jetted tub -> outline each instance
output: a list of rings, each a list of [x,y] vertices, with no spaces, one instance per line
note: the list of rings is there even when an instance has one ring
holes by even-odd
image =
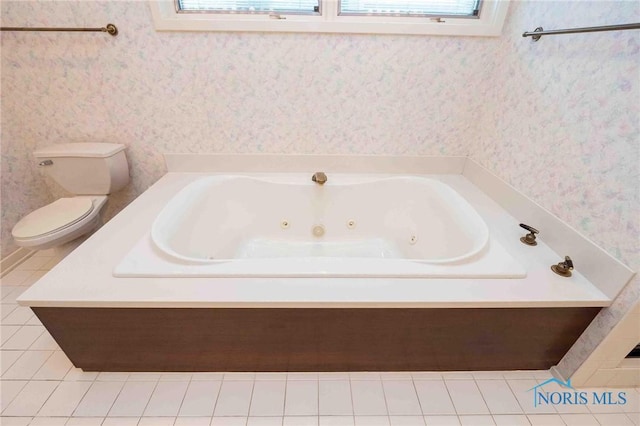
[[[91,371],[376,371],[546,369],[558,363],[602,307],[611,301],[577,270],[570,279],[553,274],[549,266],[563,258],[545,241],[572,236],[554,227],[550,215],[469,162],[466,176],[438,175],[419,177],[330,173],[324,187],[311,182],[311,173],[256,173],[243,170],[265,170],[304,170],[340,169],[331,158],[308,165],[304,157],[287,158],[287,162],[271,165],[278,157],[259,157],[252,163],[245,158],[209,157],[198,154],[190,158],[210,168],[173,169],[168,161],[169,172],[23,294],[18,302],[31,307],[76,367]],[[480,191],[486,181],[530,214],[514,217]],[[537,247],[523,245],[518,221],[530,219],[544,231]],[[422,170],[433,170],[426,164],[389,159],[389,173],[402,173],[414,163]],[[373,164],[368,170],[380,170],[380,158],[349,159],[346,171],[360,164]],[[212,170],[233,170],[239,175],[212,175]]]
[[[296,174],[288,176],[208,176],[192,182],[174,196],[157,217],[148,236],[142,239],[115,269],[114,276],[186,276],[345,277],[349,276],[404,277],[481,277],[517,278],[525,276],[525,271],[490,235],[486,224],[470,204],[453,189],[440,181],[424,177],[403,177],[331,176],[324,186]]]

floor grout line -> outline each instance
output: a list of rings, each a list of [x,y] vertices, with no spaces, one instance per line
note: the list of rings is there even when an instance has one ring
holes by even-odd
[[[380,384],[382,389],[384,403],[385,405],[385,410],[387,414],[387,416],[386,416],[389,422],[390,425],[391,423],[391,422],[388,404],[385,390],[384,386],[384,382],[383,380],[380,380]],[[381,378],[382,379],[382,376],[380,376]]]
[[[446,380],[443,375],[443,380],[445,388],[447,391],[447,393],[452,404],[455,414],[455,415],[459,417],[460,415],[458,412],[458,410],[451,394],[449,389],[447,385],[447,380]]]
[[[473,379],[472,377],[473,382],[481,397],[486,408],[489,413],[489,415],[493,415],[493,413],[491,413],[491,409],[490,409],[485,397],[480,388],[480,386],[478,386],[477,379],[472,375]]]
[[[247,411],[247,419],[246,424],[248,425],[249,418],[251,410],[251,405],[253,401],[253,396],[255,388],[255,374],[254,376],[254,380],[253,380],[251,393],[249,399],[249,405]],[[286,388],[286,383],[285,386]]]
[[[191,374],[190,379],[187,384],[187,386],[181,400],[180,404],[176,413],[176,417],[179,417],[179,414],[181,410],[187,395],[190,387],[193,380],[193,374]],[[151,396],[154,395],[152,391]],[[149,401],[152,400],[150,396]],[[161,379],[161,375],[160,378],[158,379]],[[215,411],[215,406],[214,409]]]

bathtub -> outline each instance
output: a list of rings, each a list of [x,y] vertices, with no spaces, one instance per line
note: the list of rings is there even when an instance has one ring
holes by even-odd
[[[322,158],[263,156],[249,158],[199,154],[167,161],[167,173],[18,298],[21,305],[30,306],[76,367],[89,371],[381,371],[547,369],[558,362],[602,308],[612,300],[581,273],[589,267],[608,272],[599,285],[630,279],[586,239],[575,244],[574,230],[554,225],[551,215],[469,160],[436,159]],[[578,266],[570,278],[560,277],[549,269],[566,254],[573,256]],[[522,244],[521,220],[542,230],[537,247]],[[312,182],[310,170],[327,170],[329,180],[323,187]],[[459,165],[451,172],[442,171],[440,164]],[[501,205],[481,191],[493,191]]]
[[[526,271],[491,237],[486,223],[469,203],[446,183],[426,177],[404,176],[389,177],[334,175],[323,185],[312,182],[306,174],[260,176],[220,175],[203,177],[189,184],[171,199],[156,218],[150,230],[114,270],[115,277],[190,277],[363,277],[520,278],[526,276]]]

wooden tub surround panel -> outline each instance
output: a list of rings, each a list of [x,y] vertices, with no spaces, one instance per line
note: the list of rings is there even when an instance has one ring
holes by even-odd
[[[91,371],[419,371],[547,369],[558,362],[601,309],[596,307],[554,308],[334,308],[76,308],[34,307],[35,313],[76,367]]]

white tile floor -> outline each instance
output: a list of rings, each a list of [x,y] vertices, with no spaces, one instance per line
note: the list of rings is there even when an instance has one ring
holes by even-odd
[[[547,371],[371,373],[126,373],[84,372],[74,367],[30,310],[15,304],[16,297],[55,265],[73,246],[69,245],[63,250],[39,252],[1,279],[0,425],[54,425],[153,426],[171,425],[258,426],[377,426],[499,425],[640,426],[640,389],[614,389],[627,392],[628,403],[621,406],[533,406],[532,395],[527,390],[550,377]]]

